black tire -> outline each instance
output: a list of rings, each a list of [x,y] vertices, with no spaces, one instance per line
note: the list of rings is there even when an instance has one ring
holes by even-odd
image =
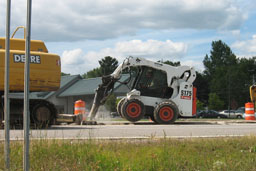
[[[238,114],[237,119],[242,119],[242,117],[243,116],[239,115]]]
[[[117,109],[117,113],[123,118],[125,117],[123,116],[121,110],[122,106],[126,99],[127,98],[122,98],[118,103],[116,109]]]
[[[178,108],[174,102],[170,101],[164,101],[166,102],[161,102],[161,103],[157,105],[154,111],[154,117],[155,121],[159,124],[170,124],[175,122],[175,121],[178,117],[179,112]]]
[[[46,102],[37,104],[33,107],[32,114],[32,118],[31,118],[33,123],[35,124],[36,128],[45,128],[52,124],[54,120],[55,116],[55,114],[52,107],[49,103],[44,103]]]
[[[138,121],[144,117],[145,111],[145,107],[144,105],[140,100],[136,99],[132,99],[130,100],[126,99],[123,103],[122,107],[121,108],[121,112],[122,116],[128,120],[129,121],[134,122]]]

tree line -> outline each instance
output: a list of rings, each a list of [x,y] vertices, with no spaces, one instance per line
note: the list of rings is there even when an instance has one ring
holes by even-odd
[[[201,73],[197,73],[197,78],[194,84],[198,88],[197,98],[202,106],[208,106],[209,109],[219,110],[228,109],[236,109],[239,107],[243,106],[246,102],[250,101],[249,96],[249,87],[253,84],[253,80],[256,69],[256,57],[244,58],[246,57],[239,58],[234,54],[229,46],[220,40],[212,42],[212,49],[209,55],[207,53],[204,58],[203,62],[205,70]]]
[[[206,108],[215,110],[232,109],[236,109],[239,107],[244,106],[245,103],[249,101],[249,86],[253,84],[253,80],[256,69],[256,57],[244,58],[246,57],[239,58],[234,54],[229,46],[219,39],[218,41],[213,41],[211,45],[212,47],[210,54],[206,54],[203,61],[204,69],[202,72],[197,72],[197,76],[194,85],[197,89],[197,105],[199,110]],[[82,75],[83,78],[89,78],[100,77],[104,75],[108,75],[112,73],[116,68],[118,66],[118,62],[116,58],[109,56],[107,56],[99,61],[99,67],[93,69]],[[169,60],[165,61],[157,61],[174,66],[180,66],[180,62],[173,62]]]

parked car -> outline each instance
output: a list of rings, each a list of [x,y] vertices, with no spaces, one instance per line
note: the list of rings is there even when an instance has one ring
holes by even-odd
[[[236,118],[235,113],[235,111],[233,110],[222,110],[224,111],[220,111],[219,113],[224,115],[228,117],[226,118]]]
[[[242,110],[236,110],[235,112],[236,118],[240,119],[244,117],[243,116],[245,112]]]
[[[219,113],[224,115],[228,117],[226,118],[242,118],[243,116],[243,111],[241,110],[224,110],[220,112]]]
[[[219,113],[219,112],[213,110],[210,110],[206,111],[202,111],[197,113],[196,117],[199,118],[227,118],[227,116]]]
[[[245,113],[245,107],[240,107],[236,110],[239,111],[243,111],[241,112]]]

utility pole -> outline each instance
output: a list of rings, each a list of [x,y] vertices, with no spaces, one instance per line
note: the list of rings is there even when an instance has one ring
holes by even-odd
[[[4,149],[5,157],[5,168],[6,170],[10,170],[10,120],[9,122],[10,116],[10,111],[9,87],[9,69],[10,43],[10,26],[11,4],[11,0],[7,0],[6,26],[6,31],[5,50],[5,79],[4,102],[4,112],[5,118],[4,116],[5,124],[4,122],[5,132],[5,151]]]
[[[231,97],[230,92],[230,73],[228,76],[228,90],[229,94],[228,99],[229,97],[228,101],[228,105],[229,117],[230,119],[230,101]]]
[[[23,155],[23,169],[24,171],[28,171],[30,167],[29,156],[29,145],[30,141],[29,138],[30,120],[29,101],[29,93],[30,73],[30,48],[31,24],[31,8],[32,0],[27,0],[27,11],[26,36],[26,43],[25,48],[26,46],[25,59],[24,81],[24,117],[23,121],[24,133],[24,141],[23,150],[24,148]]]

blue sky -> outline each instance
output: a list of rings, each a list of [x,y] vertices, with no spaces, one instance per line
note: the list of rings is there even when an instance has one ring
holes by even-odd
[[[111,56],[117,58],[120,63],[125,57],[132,56],[144,57],[155,61],[162,60],[181,61],[182,65],[189,65],[194,67],[199,71],[204,70],[202,62],[205,55],[210,53],[211,47],[211,42],[215,40],[221,40],[230,46],[233,52],[239,57],[248,57],[256,56],[256,2],[252,0],[160,0],[143,0],[139,1],[133,0],[126,1],[114,0],[78,0],[74,1],[64,0],[39,0],[33,1],[32,12],[32,39],[37,39],[45,41],[49,51],[60,55],[62,62],[62,71],[66,73],[77,74],[82,74],[98,66],[98,61],[106,56]],[[15,27],[26,24],[26,0],[16,0],[12,1],[11,28],[13,31]],[[5,1],[0,1],[0,36],[5,37],[5,22],[6,6]]]

